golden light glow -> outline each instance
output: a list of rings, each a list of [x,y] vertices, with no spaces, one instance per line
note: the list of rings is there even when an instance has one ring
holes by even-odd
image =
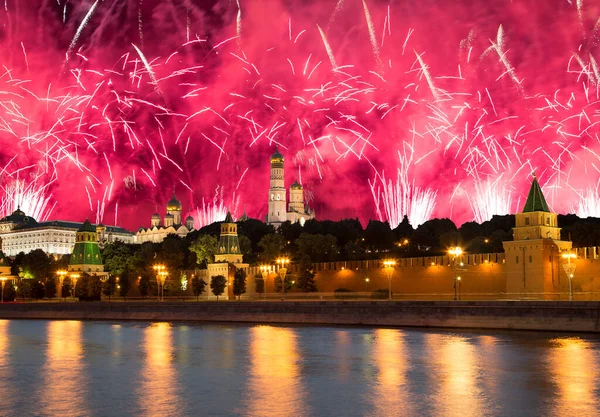
[[[554,408],[548,414],[559,417],[586,416],[598,415],[598,399],[595,393],[598,387],[597,383],[600,361],[591,344],[576,337],[552,339],[553,347],[548,354],[548,358],[552,381],[558,389],[553,402]]]
[[[277,264],[284,266],[290,262],[290,259],[285,257],[281,257],[276,259]]]
[[[576,259],[577,257],[577,255],[573,253],[563,253],[562,256],[562,258],[569,259]]]
[[[457,246],[449,249],[448,252],[449,254],[455,257],[459,256],[463,254],[463,251],[461,247]]]
[[[396,261],[394,260],[388,259],[383,261],[384,267],[388,268],[393,267],[396,265]]]
[[[38,408],[44,411],[44,415],[60,417],[70,415],[89,415],[91,411],[87,409],[88,402],[84,394],[89,390],[85,367],[82,337],[83,325],[81,321],[48,321],[48,344],[43,374],[44,378],[42,390],[43,395]]]
[[[306,414],[305,392],[300,375],[300,357],[295,334],[293,330],[268,326],[256,326],[251,329],[249,350],[250,356],[250,376],[249,391],[244,401],[246,406],[245,415],[270,417],[279,416],[297,416]]]
[[[145,355],[144,369],[141,373],[138,395],[139,405],[144,416],[175,416],[181,414],[180,405],[181,400],[178,394],[181,390],[178,383],[177,374],[173,362],[173,338],[171,325],[167,323],[155,323],[144,329],[143,344],[143,351]]]
[[[14,400],[15,390],[14,384],[11,380],[13,375],[12,374],[8,359],[9,358],[10,340],[9,331],[10,321],[6,320],[0,320],[0,369],[2,369],[2,378],[0,378],[0,393],[2,393],[2,401],[7,403],[3,404],[3,408],[7,410],[12,409],[12,405]]]
[[[431,367],[437,375],[433,376],[441,381],[435,394],[437,411],[435,415],[454,417],[479,417],[485,414],[484,409],[485,405],[482,401],[484,388],[481,384],[481,379],[485,377],[485,364],[481,363],[477,349],[470,340],[462,336],[435,334],[429,334],[426,340],[427,347],[431,349],[431,357],[434,362]]]
[[[393,329],[378,329],[374,331],[374,344],[372,354],[373,364],[377,373],[372,399],[374,411],[373,415],[380,416],[390,416],[390,410],[402,410],[402,415],[417,415],[411,409],[410,397],[407,391],[407,382],[406,373],[408,368],[406,358],[409,355],[407,351],[404,331]]]

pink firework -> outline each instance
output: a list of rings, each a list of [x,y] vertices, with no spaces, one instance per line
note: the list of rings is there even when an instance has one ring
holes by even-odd
[[[277,143],[286,158],[286,181],[301,179],[319,218],[359,217],[363,221],[377,217],[394,225],[406,214],[415,226],[432,217],[450,217],[457,223],[517,210],[533,170],[540,177],[554,210],[586,212],[598,205],[595,191],[600,175],[600,90],[598,5],[555,0],[541,5],[537,1],[447,2],[434,7],[372,0],[319,2],[243,1],[188,2],[172,0],[60,2],[25,5],[8,4],[0,13],[4,29],[0,34],[0,164],[4,212],[16,205],[5,178],[36,178],[38,217],[51,210],[56,217],[102,221],[107,216],[134,230],[140,226],[140,218],[168,199],[174,186],[185,207],[195,207],[196,226],[221,218],[226,209],[221,196],[233,196],[230,209],[242,202],[251,217],[264,217],[268,184],[268,157]],[[218,189],[221,200],[206,203],[203,197]]]

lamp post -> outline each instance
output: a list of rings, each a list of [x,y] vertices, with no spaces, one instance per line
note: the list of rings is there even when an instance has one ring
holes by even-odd
[[[3,303],[3,298],[4,288],[6,283],[7,277],[0,277],[1,285],[1,294],[0,303]]]
[[[281,257],[277,259],[276,260],[276,261],[279,266],[278,274],[279,274],[281,281],[281,298],[282,302],[284,300],[285,290],[285,279],[287,271],[286,265],[290,262],[289,258]]]
[[[392,301],[392,277],[395,264],[396,266],[396,261],[392,260],[384,260],[383,265],[384,263],[384,268],[387,269],[388,273],[388,299]]]
[[[458,300],[460,300],[460,288],[461,278],[459,275],[456,279],[456,284],[458,288]]]
[[[370,281],[370,279],[371,278],[367,277],[365,279],[365,291],[368,292],[368,285]]]
[[[168,273],[166,270],[166,266],[161,264],[157,264],[152,267],[156,271],[157,277],[157,297],[158,301],[164,301],[164,284],[166,280]]]
[[[77,282],[78,278],[79,280],[80,275],[76,273],[72,274],[70,276],[72,283],[72,296],[74,300],[75,298],[75,290]]]
[[[68,272],[64,270],[59,270],[56,272],[59,278],[60,297],[61,298],[63,298],[63,292],[62,294],[63,288],[63,284],[65,277],[66,276]]]
[[[265,300],[266,300],[267,286],[267,279],[271,269],[271,265],[262,265],[259,267],[261,272],[261,276],[263,280],[263,295]]]
[[[570,253],[563,253],[562,256],[565,259],[567,259],[567,263],[562,265],[569,279],[569,300],[573,302],[572,278],[573,280],[575,270],[576,268],[576,264],[571,264],[571,259],[576,259],[578,255],[568,252]]]
[[[452,259],[454,271],[454,301],[458,301],[457,290],[458,282],[460,277],[457,276],[457,267],[456,262],[458,257],[462,255],[463,252],[461,247],[456,246],[452,248],[447,252],[454,257]]]

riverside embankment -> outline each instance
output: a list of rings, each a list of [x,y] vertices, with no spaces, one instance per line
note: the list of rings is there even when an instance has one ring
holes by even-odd
[[[0,306],[0,319],[122,320],[262,323],[383,326],[506,329],[585,332],[600,332],[600,302],[490,301],[460,301],[456,302],[434,301],[371,301],[241,302],[214,302],[161,303],[157,302],[37,303],[5,303]]]

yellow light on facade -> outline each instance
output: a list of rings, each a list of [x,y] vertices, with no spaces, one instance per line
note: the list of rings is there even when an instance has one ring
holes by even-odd
[[[392,267],[396,265],[396,261],[394,260],[385,260],[383,261],[384,267]]]
[[[563,258],[568,259],[573,259],[577,258],[577,255],[573,253],[563,253],[562,256]]]
[[[455,256],[455,257],[458,256],[462,255],[463,252],[461,248],[457,246],[456,247],[450,248],[448,251],[449,254]]]

